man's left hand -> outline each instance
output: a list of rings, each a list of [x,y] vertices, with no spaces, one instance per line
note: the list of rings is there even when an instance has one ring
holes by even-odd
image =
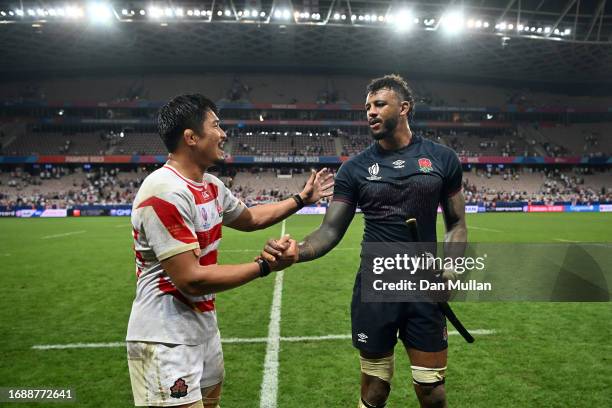
[[[333,175],[327,168],[324,168],[316,173],[315,170],[311,170],[311,174],[305,186],[300,195],[305,205],[313,204],[319,201],[320,199],[331,196],[333,193],[333,188],[334,184]]]

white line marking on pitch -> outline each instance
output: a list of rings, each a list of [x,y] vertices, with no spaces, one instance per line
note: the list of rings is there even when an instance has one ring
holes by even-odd
[[[260,393],[260,408],[276,408],[277,404],[278,378],[280,339],[281,305],[284,270],[276,272],[273,297],[270,314],[270,318],[265,359],[264,364],[264,370]],[[281,230],[281,237],[285,235],[286,223],[283,219]]]
[[[87,232],[84,230],[80,230],[82,231],[76,231],[58,234],[49,235],[41,237],[41,239],[50,239],[57,238],[74,235],[85,233]]]
[[[468,226],[468,230],[471,229],[482,230],[484,231],[501,233],[504,231],[495,229],[481,227],[473,226]]]
[[[106,343],[77,343],[61,344],[39,345],[33,345],[31,349],[42,350],[70,349],[93,348],[108,348],[125,347],[126,342],[110,342]]]
[[[125,347],[126,342],[110,342],[106,343],[75,343],[61,344],[39,345],[33,345],[31,349],[40,350],[75,349],[90,348],[114,348]],[[306,336],[286,337],[279,337],[280,342],[302,342],[319,341],[342,340],[352,339],[350,334],[340,334],[338,335]],[[241,344],[268,343],[269,337],[255,337],[253,338],[222,338],[222,343],[227,344]],[[481,329],[469,330],[471,334],[483,336],[496,334],[497,330]],[[452,336],[459,335],[458,331],[449,331],[447,335]]]
[[[563,242],[568,243],[579,243],[587,247],[593,247],[593,246],[597,247],[601,247],[608,248],[612,247],[612,243],[602,243],[592,242],[582,241],[570,240],[558,238],[554,238],[555,241]]]

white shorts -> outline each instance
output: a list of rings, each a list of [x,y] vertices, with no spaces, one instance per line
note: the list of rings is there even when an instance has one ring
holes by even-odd
[[[186,345],[140,342],[127,342],[128,363],[135,406],[174,406],[198,401],[202,399],[201,388],[209,387],[221,383],[224,377],[224,363],[219,332],[202,345]]]

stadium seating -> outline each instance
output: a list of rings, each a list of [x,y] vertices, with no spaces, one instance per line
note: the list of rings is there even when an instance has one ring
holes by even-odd
[[[0,172],[0,205],[54,205],[63,207],[81,204],[131,204],[137,189],[145,176],[157,166],[133,168],[129,171],[106,167],[85,171],[80,168],[55,167],[51,170],[42,170],[27,172],[22,169]],[[558,201],[587,203],[612,200],[612,170],[597,171],[580,168],[561,170],[538,168],[501,169],[496,167],[487,169],[471,169],[464,173],[464,193],[468,202],[523,201],[551,202]],[[309,175],[308,169],[272,169],[250,168],[237,171],[233,169],[230,174],[219,174],[220,178],[237,196],[248,204],[276,201],[286,198],[302,189]]]
[[[53,169],[28,172],[21,169],[0,172],[0,205],[43,206],[64,208],[82,204],[132,204],[137,189],[148,172],[145,168],[135,168],[131,171],[121,171],[115,168],[98,168],[91,171],[84,171],[80,168],[54,167]]]
[[[279,176],[279,172],[275,170],[259,171],[245,171],[239,172],[229,181],[232,191],[239,197],[249,204],[259,202],[277,201],[288,197],[302,190],[310,173],[295,169],[292,173],[291,177],[285,176],[286,177]]]
[[[16,155],[28,155],[32,154],[55,155],[62,154],[79,155],[104,154],[106,150],[105,142],[96,134],[92,133],[78,133],[74,134],[29,132],[25,137],[18,137],[4,148],[5,154]]]
[[[125,155],[137,154],[162,155],[168,153],[157,133],[141,133],[121,132],[122,136],[119,136],[119,132],[113,132],[101,131],[96,132],[70,134],[55,132],[33,132],[24,137],[17,138],[4,148],[5,154],[14,155],[28,155],[32,154],[53,155],[104,155],[108,154]]]
[[[463,189],[467,202],[520,201],[551,202],[578,202],[582,203],[603,202],[612,200],[612,174],[609,170],[595,171],[591,169],[579,168],[561,170],[545,168],[528,168],[508,169],[492,168],[487,170],[481,169],[464,172],[464,185]]]
[[[367,135],[359,135],[347,135],[342,138],[342,156],[351,156],[356,154],[362,151],[366,148],[373,143],[371,136]]]
[[[232,142],[232,155],[239,155],[253,156],[266,155],[293,155],[314,156],[337,155],[333,139],[332,137],[326,134],[293,132],[274,132],[256,133],[248,132],[246,133],[237,133],[231,136]]]
[[[217,101],[246,101],[264,103],[314,103],[318,102],[362,104],[365,96],[365,88],[372,77],[344,75],[340,76],[275,74],[246,74],[242,75],[214,73],[207,73],[203,75],[158,75],[98,77],[58,78],[36,81],[13,81],[0,88],[0,99],[43,99],[53,101],[84,101],[106,102],[136,100],[166,100],[180,93],[201,92]],[[511,104],[526,106],[544,106],[605,107],[612,106],[612,97],[599,97],[591,95],[566,95],[548,92],[536,91],[521,87],[499,86],[406,78],[414,90],[419,103],[436,106],[472,107],[476,106],[499,107]],[[237,97],[231,95],[237,83],[241,89]],[[87,98],[83,97],[83,89],[87,89]]]
[[[603,156],[612,154],[612,124],[608,123],[593,123],[589,124],[574,124],[570,126],[559,125],[552,127],[541,127],[538,129],[543,138],[544,142],[552,146],[559,145],[561,148],[557,156],[570,155],[583,156],[581,155]],[[554,152],[549,150],[547,155],[555,155]]]
[[[121,155],[126,154],[132,155],[133,154],[162,155],[167,154],[167,150],[158,134],[152,133],[130,133],[128,132],[122,137],[118,139],[111,150],[109,150],[109,154],[117,154]]]
[[[455,150],[459,156],[477,157],[482,156],[545,156],[552,157],[575,156],[606,156],[612,154],[612,123],[591,123],[587,124],[560,125],[549,127],[521,124],[515,129],[483,131],[476,132],[465,130],[428,130],[426,137],[449,146]],[[86,133],[28,132],[26,136],[14,138],[2,148],[5,155],[28,155],[32,154],[55,155],[135,155],[165,155],[167,151],[157,133],[99,131]],[[328,133],[294,131],[231,132],[226,151],[234,155],[258,156],[285,155],[320,156],[353,155],[367,148],[373,142],[369,135],[340,133],[340,148]],[[424,135],[423,129],[414,129],[415,134]]]

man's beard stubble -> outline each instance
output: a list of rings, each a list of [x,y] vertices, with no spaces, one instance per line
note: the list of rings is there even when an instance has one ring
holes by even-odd
[[[371,130],[371,134],[372,138],[378,141],[392,136],[398,124],[398,118],[390,118],[382,122],[382,127],[384,128],[380,132],[376,133]]]

